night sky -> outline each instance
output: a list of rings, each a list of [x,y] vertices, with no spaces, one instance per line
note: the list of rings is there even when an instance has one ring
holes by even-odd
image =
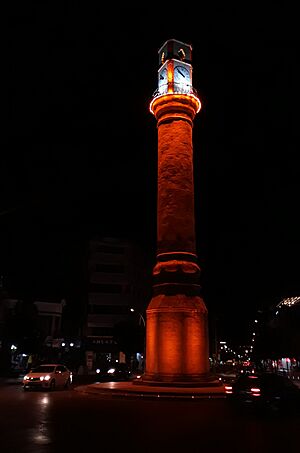
[[[28,3],[16,6],[7,21],[7,61],[4,67],[8,90],[7,112],[4,131],[5,141],[1,154],[1,271],[9,287],[16,291],[31,291],[35,294],[73,297],[81,270],[82,243],[90,234],[135,238],[152,261],[155,257],[157,138],[156,121],[149,111],[149,103],[157,84],[158,50],[167,39],[174,38],[193,45],[193,83],[201,98],[202,108],[193,125],[197,246],[202,272],[203,293],[210,313],[214,313],[226,327],[224,335],[242,335],[246,324],[260,307],[273,305],[283,297],[300,294],[300,229],[299,198],[300,193],[299,102],[299,30],[296,12],[286,6],[261,6],[257,9],[200,6],[197,15],[190,6],[170,13],[170,5],[154,5],[148,9],[133,9],[122,7],[101,8],[101,2],[86,2],[79,7],[62,1],[57,5]]]

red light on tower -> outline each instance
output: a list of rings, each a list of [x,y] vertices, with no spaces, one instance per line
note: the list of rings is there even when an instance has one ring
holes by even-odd
[[[185,385],[220,385],[219,381],[210,375],[209,366],[207,310],[201,295],[199,280],[200,272],[196,254],[195,233],[192,131],[195,115],[200,111],[201,103],[192,85],[191,46],[176,40],[168,40],[159,51],[158,87],[150,104],[150,110],[157,120],[158,140],[158,185],[157,208],[157,261],[153,271],[153,296],[147,310],[146,335],[146,370],[140,381],[153,384]]]

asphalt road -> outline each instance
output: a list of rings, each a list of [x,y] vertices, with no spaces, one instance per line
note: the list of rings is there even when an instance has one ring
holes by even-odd
[[[36,391],[24,392],[20,384],[0,385],[0,429],[1,453],[56,453],[65,452],[76,453],[91,452],[112,453],[116,452],[163,453],[179,452],[183,453],[238,452],[248,453],[298,451],[300,416],[286,417],[273,416],[259,417],[249,414],[242,414],[233,412],[226,399],[198,400],[179,401],[175,400],[153,400],[116,398],[109,395],[105,397],[83,394],[73,390],[59,390],[52,392]]]

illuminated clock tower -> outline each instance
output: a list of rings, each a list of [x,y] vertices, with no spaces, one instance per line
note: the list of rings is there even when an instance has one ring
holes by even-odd
[[[194,217],[193,146],[192,137],[193,121],[196,114],[200,111],[201,103],[192,84],[191,45],[172,39],[165,42],[159,51],[158,85],[150,104],[150,110],[157,120],[158,136],[158,187],[157,210],[157,261],[153,271],[153,297],[147,309],[146,334],[146,369],[141,381],[151,385],[189,386],[200,386],[207,385],[214,380],[209,373],[209,354],[207,310],[201,295],[199,280],[200,276],[200,269],[197,262]]]

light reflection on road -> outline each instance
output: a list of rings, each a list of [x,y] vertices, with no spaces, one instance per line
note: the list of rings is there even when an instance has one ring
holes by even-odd
[[[41,401],[44,405],[48,405],[49,403],[49,397],[48,396],[44,396]]]
[[[51,426],[52,426],[50,409],[51,410],[53,399],[64,397],[60,391],[49,394],[43,391],[28,391],[24,392],[21,385],[7,385],[0,388],[0,406],[5,410],[0,412],[0,426],[10,426],[10,429],[5,429],[1,433],[1,453],[5,453],[9,451],[32,453],[46,453],[52,451],[51,446],[53,444]]]
[[[34,428],[29,434],[30,440],[38,445],[46,445],[51,443],[50,435],[49,430],[49,425],[47,419],[49,420],[49,416],[47,417],[48,408],[49,402],[49,396],[41,394],[37,401],[39,408],[39,421]]]

